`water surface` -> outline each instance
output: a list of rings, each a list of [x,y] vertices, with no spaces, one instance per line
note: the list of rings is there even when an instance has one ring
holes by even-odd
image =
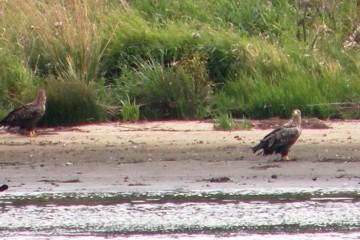
[[[234,239],[238,238],[245,239],[292,239],[358,239],[360,235],[360,191],[356,189],[343,190],[339,189],[326,190],[292,189],[263,190],[256,189],[243,191],[234,190],[218,191],[198,191],[184,192],[180,191],[158,192],[105,192],[97,193],[93,192],[43,193],[5,193],[0,196],[0,237],[10,239],[122,239]]]

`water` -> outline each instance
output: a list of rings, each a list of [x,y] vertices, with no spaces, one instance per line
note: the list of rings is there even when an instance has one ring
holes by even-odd
[[[0,197],[0,238],[5,239],[140,239],[268,239],[360,239],[360,190],[356,189],[343,190],[339,189],[328,190],[290,189],[269,191],[256,189],[244,191],[230,190],[223,191],[161,192],[124,192],[78,193],[3,193]]]

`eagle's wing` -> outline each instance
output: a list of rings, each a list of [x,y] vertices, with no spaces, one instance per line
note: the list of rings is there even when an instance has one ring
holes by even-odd
[[[42,116],[43,113],[38,105],[34,103],[28,103],[30,104],[23,105],[16,108],[11,111],[1,122],[1,124],[6,125],[22,125],[23,122],[33,121]]]
[[[289,146],[293,145],[300,135],[300,131],[299,128],[295,127],[282,127],[277,129],[276,129],[264,137],[263,141],[267,144],[264,145],[269,148],[277,148],[281,146]]]
[[[21,106],[20,106],[13,109],[0,123],[3,125],[11,125],[11,123],[13,123],[15,119],[19,118],[17,117],[22,110],[21,110],[24,106],[25,105]]]
[[[289,149],[296,141],[300,135],[301,131],[298,127],[294,126],[283,126],[274,130],[268,134],[261,140],[259,144],[254,147],[253,148],[253,152],[259,154],[272,154],[280,148],[285,148]]]

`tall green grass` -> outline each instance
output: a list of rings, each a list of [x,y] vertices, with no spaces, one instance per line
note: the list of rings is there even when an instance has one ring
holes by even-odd
[[[23,1],[15,0],[2,2],[3,18],[1,23],[4,31],[3,38],[3,47],[11,49],[9,55],[15,54],[17,63],[11,61],[10,72],[15,72],[18,64],[26,77],[27,85],[23,84],[23,80],[16,76],[7,82],[6,90],[8,93],[3,95],[5,99],[19,99],[15,94],[31,87],[32,89],[47,85],[46,89],[48,102],[46,114],[43,119],[41,124],[48,126],[65,125],[73,125],[88,122],[98,122],[106,119],[106,115],[97,99],[97,95],[92,86],[101,79],[100,66],[101,57],[106,47],[106,42],[101,33],[102,20],[106,15],[107,7],[112,7],[101,1],[72,0],[60,1]],[[13,107],[4,101],[4,107],[10,108]]]
[[[138,105],[134,102],[132,102],[128,99],[127,101],[123,101],[122,104],[120,112],[121,114],[122,120],[127,121],[133,122],[137,122],[140,118],[140,110],[139,105]]]
[[[302,109],[305,115],[321,117],[338,117],[339,113],[330,108],[326,103],[348,101],[356,101],[359,97],[360,84],[355,77],[356,76],[352,69],[347,69],[350,73],[344,75],[345,66],[343,66],[339,60],[329,58],[325,59],[323,55],[318,53],[299,48],[295,49],[280,49],[278,46],[264,42],[259,42],[253,41],[245,50],[243,61],[247,63],[244,69],[238,68],[239,71],[233,76],[231,81],[227,81],[218,95],[215,101],[215,105],[223,112],[227,110],[231,112],[240,113],[253,118],[269,117],[274,115],[283,116],[288,116],[293,108],[297,108]],[[320,106],[316,103],[325,103]]]
[[[0,107],[6,110],[22,102],[38,88],[46,85],[49,96],[48,114],[44,119],[44,125],[69,125],[68,118],[74,124],[104,119],[103,113],[97,113],[99,105],[108,109],[116,109],[109,118],[120,118],[122,103],[136,103],[139,108],[139,119],[175,118],[180,119],[208,118],[214,116],[224,116],[260,118],[274,116],[288,116],[293,108],[300,108],[305,116],[328,117],[357,117],[357,114],[344,113],[332,103],[358,102],[360,97],[359,67],[360,57],[358,51],[360,44],[356,40],[359,12],[355,1],[311,0],[307,1],[272,0],[268,1],[256,0],[161,0],[155,1],[143,0],[121,1],[74,0],[58,1],[33,0],[27,1],[14,0],[1,2],[0,61]],[[89,109],[80,116],[69,116],[63,119],[58,117],[54,109],[58,109]],[[83,102],[71,96],[76,92],[88,100]],[[67,87],[70,82],[74,82],[74,88]]]
[[[47,99],[46,108],[46,112],[41,120],[40,125],[47,126],[57,126],[61,124],[63,126],[71,126],[86,123],[92,123],[101,122],[106,120],[106,110],[98,104],[97,100],[96,91],[90,86],[86,85],[82,82],[74,80],[72,81],[68,80],[62,80],[48,79],[46,89]]]
[[[87,83],[97,79],[98,75],[100,60],[103,48],[103,40],[101,37],[98,23],[102,15],[106,14],[103,1],[70,0],[62,1],[27,1],[15,0],[6,2],[6,19],[13,25],[8,28],[13,28],[16,40],[23,55],[23,60],[28,62],[29,67],[37,74],[44,75],[51,73],[63,77],[61,78],[78,79]]]
[[[132,68],[127,68],[122,77],[117,80],[117,85],[122,87],[132,98],[137,99],[143,110],[143,118],[147,119],[160,118],[174,118],[187,119],[202,118],[209,115],[210,98],[212,93],[211,82],[207,74],[205,63],[200,54],[195,53],[183,57],[178,62],[174,62],[172,66],[166,65],[163,61],[159,63],[153,58],[146,62],[139,61],[137,66]]]
[[[4,48],[0,50],[0,105],[2,108],[9,109],[21,104],[26,100],[28,100],[28,96],[31,94],[34,89],[34,83],[33,78],[30,73],[22,63],[20,58],[16,55]]]
[[[286,23],[290,20],[294,20],[298,14],[294,5],[290,4],[288,0],[270,1],[255,0],[253,1],[238,1],[216,0],[199,0],[169,1],[165,0],[153,1],[134,0],[130,2],[130,5],[142,12],[147,19],[161,24],[169,21],[174,22],[188,22],[200,26],[203,24],[207,24],[216,29],[227,29],[236,31],[248,35],[264,33],[276,36],[284,32],[287,33],[292,26]]]

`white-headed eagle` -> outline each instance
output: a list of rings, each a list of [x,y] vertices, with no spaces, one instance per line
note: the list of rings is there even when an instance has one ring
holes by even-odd
[[[302,129],[301,126],[301,110],[295,109],[292,113],[292,119],[288,122],[282,126],[274,130],[264,137],[260,142],[260,143],[252,148],[253,153],[265,155],[281,154],[282,160],[289,160],[288,154],[289,150],[292,146],[297,140],[301,134]]]
[[[32,102],[19,106],[14,109],[0,122],[0,126],[8,126],[8,129],[15,127],[19,127],[21,131],[22,130],[27,130],[27,135],[31,137],[36,136],[34,129],[36,124],[45,113],[46,97],[45,91],[41,88],[38,92],[36,99]]]

